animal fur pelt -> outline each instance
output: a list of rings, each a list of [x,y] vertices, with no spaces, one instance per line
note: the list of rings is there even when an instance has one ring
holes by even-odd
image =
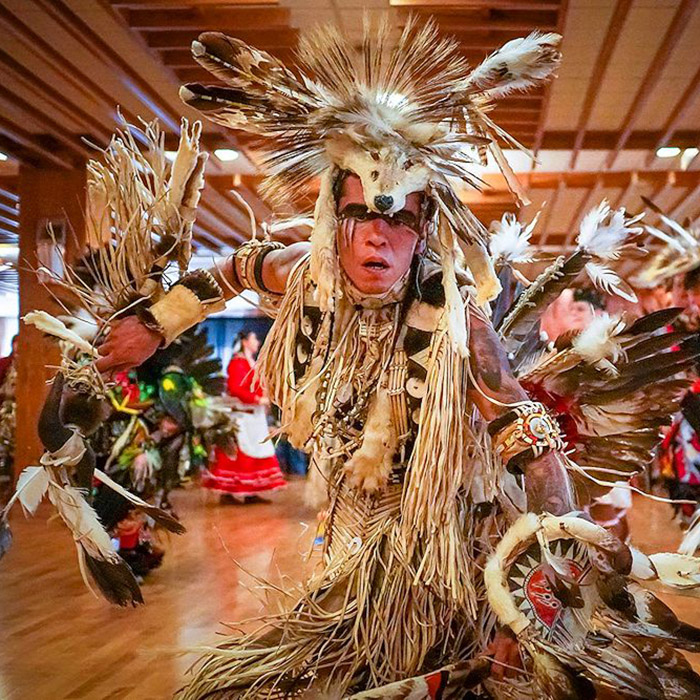
[[[408,193],[426,191],[437,206],[428,238],[441,260],[451,308],[450,334],[453,344],[463,356],[467,354],[465,320],[457,314],[454,279],[460,241],[467,252],[465,263],[476,283],[476,301],[479,306],[495,298],[501,288],[488,256],[486,231],[457,196],[449,179],[456,179],[473,188],[481,183],[471,170],[490,151],[514,193],[525,201],[525,195],[501,150],[500,142],[522,147],[487,117],[491,101],[514,90],[522,90],[548,78],[559,64],[558,35],[534,33],[526,38],[510,41],[473,71],[460,53],[457,41],[441,36],[433,20],[419,26],[415,18],[409,19],[396,44],[392,41],[390,24],[386,17],[376,27],[366,21],[359,50],[334,27],[324,27],[301,37],[295,73],[267,53],[221,33],[205,32],[192,45],[193,58],[227,86],[184,85],[180,93],[183,100],[217,123],[257,135],[267,177],[266,190],[277,197],[294,197],[314,177],[321,176],[322,187],[316,205],[316,227],[312,236],[312,272],[322,310],[334,308],[338,272],[331,263],[334,233],[332,173],[352,172],[360,178],[367,209],[391,215],[403,209]]]

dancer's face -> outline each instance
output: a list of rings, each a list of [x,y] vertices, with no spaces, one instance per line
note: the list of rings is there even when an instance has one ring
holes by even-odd
[[[361,292],[374,295],[388,292],[401,277],[409,270],[420,241],[422,193],[413,193],[407,196],[405,207],[390,218],[370,214],[366,208],[361,182],[357,176],[349,175],[345,179],[338,204],[338,214],[340,221],[337,242],[340,263],[345,273],[356,288]]]
[[[260,347],[260,342],[257,336],[254,332],[250,332],[241,342],[241,344],[244,349],[253,354],[257,353]]]

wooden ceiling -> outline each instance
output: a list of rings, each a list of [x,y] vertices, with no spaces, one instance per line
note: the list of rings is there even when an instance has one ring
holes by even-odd
[[[658,159],[654,155],[659,146],[700,147],[700,58],[695,41],[700,32],[698,0],[334,0],[5,0],[0,0],[0,72],[4,88],[0,97],[0,150],[12,157],[10,164],[0,162],[0,238],[15,229],[17,202],[2,194],[15,195],[12,165],[20,162],[45,167],[75,167],[94,153],[80,138],[104,145],[116,123],[116,104],[129,121],[158,116],[174,136],[180,115],[196,116],[177,100],[177,87],[183,82],[211,79],[190,58],[189,45],[201,30],[224,31],[292,63],[299,34],[314,23],[332,21],[359,42],[363,12],[389,12],[398,32],[410,12],[434,16],[442,30],[458,39],[466,56],[474,63],[505,42],[535,29],[562,32],[564,60],[557,79],[545,88],[506,99],[494,111],[495,120],[539,156],[536,166],[517,152],[510,155],[533,203],[519,212],[525,220],[545,206],[536,231],[540,241],[553,248],[566,245],[583,213],[605,196],[613,203],[640,210],[642,193],[678,216],[696,219],[700,214],[700,158]],[[200,249],[222,251],[248,236],[248,215],[230,191],[234,187],[250,201],[259,220],[271,217],[270,207],[257,194],[256,155],[238,135],[206,123],[204,139],[207,148],[238,147],[245,154],[231,165],[212,160],[196,233]],[[463,194],[484,224],[515,208],[502,180],[487,169],[484,176],[492,188]]]

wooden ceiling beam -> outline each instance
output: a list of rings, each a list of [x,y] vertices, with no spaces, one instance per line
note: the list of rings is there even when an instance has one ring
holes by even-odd
[[[242,30],[234,26],[228,27],[222,26],[218,30],[261,49],[276,48],[288,48],[296,46],[298,37],[298,29],[286,28],[251,30]],[[189,50],[190,45],[204,30],[177,30],[165,32],[157,32],[151,31],[143,32],[142,35],[149,48],[158,50],[171,49]]]
[[[542,89],[544,90],[544,99],[539,117],[539,122],[532,147],[533,154],[536,157],[542,145],[543,136],[545,131],[552,91],[552,80],[550,79]],[[563,34],[566,18],[568,10],[569,0],[561,0],[557,9],[557,34]]]
[[[451,7],[468,10],[511,11],[556,11],[560,8],[562,0],[537,1],[533,0],[390,0],[390,5],[394,7],[405,7],[430,12],[434,8],[439,8],[441,12]]]
[[[69,118],[85,126],[87,132],[97,140],[101,139],[108,141],[111,136],[111,132],[104,123],[97,119],[91,114],[67,100],[66,95],[41,79],[0,48],[0,64],[10,71],[15,74],[35,91],[39,90],[42,96],[55,103],[54,108],[62,108]]]
[[[619,131],[586,131],[582,146],[583,150],[599,150],[610,151],[615,149],[619,138]],[[577,131],[546,131],[543,136],[541,148],[545,150],[572,150],[576,142]],[[625,144],[626,150],[648,150],[654,147],[663,133],[659,131],[638,131],[630,133]],[[679,131],[675,133],[674,142],[682,148],[696,146],[700,143],[700,130],[695,131]]]
[[[636,172],[632,172],[626,185],[621,185],[621,191],[619,195],[612,205],[612,208],[616,210],[625,205],[633,191],[637,189],[639,185],[639,174]]]
[[[700,195],[700,181],[695,187],[689,188],[684,198],[669,212],[669,216],[674,219],[680,219],[686,208],[696,201]]]
[[[67,81],[81,94],[92,102],[97,104],[101,102],[114,112],[114,97],[77,67],[68,61],[62,53],[57,50],[40,35],[35,32],[27,25],[7,11],[4,7],[0,6],[0,26],[10,31],[22,41],[26,47],[61,72],[62,77]],[[136,115],[122,107],[122,115],[132,123],[137,121]]]
[[[430,8],[424,13],[418,7],[413,13],[424,14],[433,18],[444,33],[464,31],[522,31],[527,34],[535,27],[543,31],[555,31],[557,24],[557,16],[556,11],[538,11],[528,10],[524,11],[472,10],[461,8]],[[402,11],[399,25],[403,28],[408,17],[411,13],[407,11]]]
[[[691,81],[678,102],[673,108],[662,129],[662,134],[647,158],[646,165],[648,167],[653,163],[656,158],[656,151],[660,148],[667,146],[672,139],[679,125],[700,96],[700,69],[698,69]]]
[[[97,58],[114,67],[125,77],[124,84],[137,99],[157,114],[165,127],[177,133],[179,129],[180,115],[164,100],[159,92],[150,82],[143,78],[121,54],[103,38],[96,33],[87,23],[62,0],[35,0],[45,13],[75,40],[94,53]]]
[[[640,85],[632,103],[620,126],[619,135],[614,148],[606,160],[604,165],[608,169],[612,167],[619,153],[626,145],[632,133],[634,125],[647,104],[667,65],[673,52],[690,21],[691,17],[697,6],[697,0],[681,0],[659,48],[653,58],[650,66]]]
[[[13,122],[5,118],[0,115],[0,133],[13,142],[22,148],[17,152],[19,159],[31,165],[35,165],[36,161],[32,162],[31,160],[24,161],[21,157],[22,149],[26,149],[31,153],[38,157],[38,161],[50,162],[62,168],[71,169],[76,168],[76,163],[69,157],[64,154],[47,147],[38,136],[24,129]],[[7,148],[3,144],[3,149]]]
[[[9,216],[14,218],[18,220],[19,212],[17,204],[6,204],[2,201],[2,197],[0,195],[0,212],[4,216]]]
[[[38,110],[36,106],[4,87],[0,94],[0,102],[9,105],[11,111],[18,110],[27,114],[31,120],[45,128],[48,134],[63,145],[65,149],[73,154],[78,158],[88,158],[93,154],[86,145],[80,142],[78,135],[69,131],[46,114]]]
[[[292,14],[289,9],[281,7],[256,7],[252,8],[236,7],[190,7],[186,9],[154,10],[125,10],[123,15],[130,27],[138,31],[169,31],[187,29],[199,31],[224,31],[225,27],[233,27],[239,31],[274,28],[289,29]]]
[[[590,118],[595,102],[600,90],[600,86],[607,69],[630,10],[633,0],[618,0],[616,4],[598,55],[589,79],[583,106],[580,113],[576,131],[576,137],[570,160],[569,168],[574,169],[581,150]]]
[[[557,181],[552,198],[547,204],[539,227],[539,235],[543,244],[547,242],[549,234],[549,227],[552,215],[553,212],[561,195],[566,188],[566,183],[563,178],[559,178]]]
[[[594,185],[589,189],[582,199],[579,205],[568,223],[568,232],[565,244],[569,245],[573,244],[580,222],[585,215],[598,201],[603,188],[602,184],[602,180],[599,176],[596,180]]]
[[[199,6],[221,6],[225,3],[227,7],[243,8],[251,6],[260,6],[264,5],[275,6],[279,5],[279,0],[109,0],[113,8],[120,9],[185,9],[192,6],[194,1]]]
[[[675,187],[693,187],[700,183],[700,171],[622,171],[590,172],[571,171],[559,172],[535,172],[528,173],[528,188],[533,189],[555,189],[562,180],[569,189],[588,189],[594,186],[599,179],[602,187],[606,189],[617,189],[624,188],[632,183],[637,185],[643,181],[657,187],[663,187],[671,177],[675,180]],[[485,198],[490,196],[497,197],[508,190],[505,180],[500,174],[486,174],[481,177],[487,185],[482,194]]]

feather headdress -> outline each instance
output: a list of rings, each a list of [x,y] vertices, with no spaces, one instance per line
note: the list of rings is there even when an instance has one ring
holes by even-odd
[[[490,152],[516,194],[525,199],[497,141],[523,148],[487,117],[492,100],[514,90],[523,90],[549,77],[559,63],[558,35],[537,33],[508,43],[473,70],[460,54],[458,42],[441,36],[433,20],[419,26],[414,19],[409,20],[395,46],[391,40],[391,27],[385,18],[376,28],[365,22],[363,42],[358,50],[333,27],[321,28],[300,40],[297,72],[292,72],[273,56],[219,33],[204,33],[191,45],[194,58],[227,86],[185,85],[180,93],[184,101],[218,123],[266,138],[260,144],[268,177],[267,190],[275,195],[293,195],[311,179],[321,175],[322,186],[316,208],[317,216],[312,242],[312,259],[335,251],[335,221],[332,183],[328,177],[350,170],[361,178],[367,209],[390,215],[403,208],[407,194],[425,190],[437,203],[431,241],[443,262],[443,273],[448,298],[456,298],[454,255],[460,240],[467,251],[466,263],[477,284],[477,301],[483,303],[497,296],[499,285],[487,254],[487,232],[456,196],[449,178],[455,178],[472,187],[480,184],[472,169]],[[335,273],[328,264],[313,262],[320,303],[330,309],[337,293]],[[454,328],[453,339],[463,334]]]

